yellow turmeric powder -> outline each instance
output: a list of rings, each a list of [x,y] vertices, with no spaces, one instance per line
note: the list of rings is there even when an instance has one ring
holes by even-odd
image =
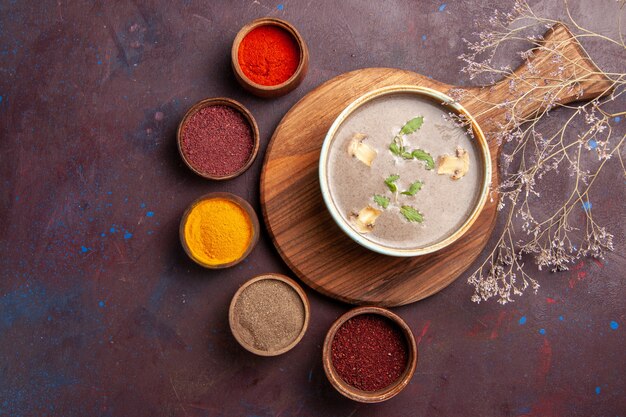
[[[197,203],[189,213],[184,226],[184,234],[187,245],[193,257],[202,263],[213,266],[221,265],[235,261],[241,258],[248,248],[253,238],[253,227],[247,212],[235,202],[224,198],[211,198]]]

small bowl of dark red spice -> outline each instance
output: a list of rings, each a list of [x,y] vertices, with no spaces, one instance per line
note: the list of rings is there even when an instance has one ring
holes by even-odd
[[[264,274],[253,278],[242,285],[232,298],[229,311],[229,322],[232,333],[241,346],[251,352],[261,356],[275,356],[287,352],[297,345],[304,335],[307,329],[309,320],[309,304],[306,295],[300,286],[288,277],[278,274]]]
[[[259,146],[259,131],[255,120],[251,113],[242,105],[234,100],[226,98],[208,98],[197,103],[190,108],[180,122],[177,132],[178,149],[186,165],[197,174],[205,178],[215,180],[224,180],[233,178],[241,174],[250,167],[256,157]]]
[[[269,98],[285,95],[297,87],[302,81],[308,69],[309,56],[307,47],[302,37],[293,25],[281,19],[267,17],[255,20],[244,26],[238,33],[233,42],[231,53],[232,66],[237,80],[246,90],[258,96]]]
[[[409,382],[415,372],[418,354],[414,337],[409,327],[400,317],[388,310],[377,307],[360,307],[349,311],[336,320],[327,333],[323,349],[323,363],[325,372],[331,384],[343,395],[353,400],[365,403],[372,403],[385,401],[398,394]]]

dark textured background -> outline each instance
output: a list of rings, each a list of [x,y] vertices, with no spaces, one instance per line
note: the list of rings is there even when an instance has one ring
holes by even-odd
[[[470,85],[457,57],[464,49],[462,41],[496,8],[506,10],[513,1],[331,1],[89,1],[1,1],[0,12],[0,416],[373,416],[623,416],[626,412],[624,248],[626,191],[617,160],[604,171],[591,198],[595,220],[608,225],[616,237],[616,251],[603,261],[586,260],[559,274],[531,271],[543,285],[537,296],[529,294],[504,307],[492,302],[473,304],[466,274],[442,292],[419,303],[395,309],[412,326],[420,348],[420,361],[411,385],[394,399],[380,405],[362,405],[343,398],[326,382],[321,363],[321,345],[328,326],[349,307],[308,290],[313,318],[305,338],[293,351],[276,358],[257,358],[238,346],[228,331],[227,314],[229,300],[240,284],[256,274],[273,271],[290,274],[264,231],[258,247],[241,266],[218,272],[204,270],[192,263],[181,250],[177,233],[180,216],[188,203],[208,191],[231,191],[251,201],[258,211],[258,182],[267,143],[280,118],[306,92],[340,73],[363,67],[385,66],[409,69],[451,84]],[[187,108],[200,98],[225,95],[240,101],[253,112],[261,129],[260,155],[250,170],[235,180],[216,184],[197,177],[184,167],[175,147],[175,127]],[[267,101],[251,97],[236,84],[229,63],[231,42],[239,28],[255,17],[279,16],[295,23],[309,44],[312,65],[303,85],[285,97]],[[616,1],[571,1],[574,15],[593,29],[616,35]],[[592,55],[602,68],[624,71],[622,58],[597,44],[591,44]],[[562,2],[532,1],[538,10],[554,16],[563,15]],[[563,189],[547,184],[548,196],[566,195]],[[625,122],[615,119],[612,125],[623,135]],[[556,111],[553,121],[565,116]]]

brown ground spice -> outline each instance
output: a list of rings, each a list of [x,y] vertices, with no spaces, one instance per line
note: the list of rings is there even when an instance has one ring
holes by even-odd
[[[266,279],[255,282],[243,290],[236,302],[234,312],[236,330],[245,343],[260,350],[270,352],[284,348],[297,338],[301,331],[305,321],[305,312],[303,303],[297,292],[287,284],[281,281],[270,279]]]

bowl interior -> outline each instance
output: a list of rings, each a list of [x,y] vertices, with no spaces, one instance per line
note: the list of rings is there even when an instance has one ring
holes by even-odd
[[[300,286],[293,280],[283,275],[274,273],[272,274],[265,274],[254,277],[242,285],[235,294],[232,299],[229,309],[229,323],[231,331],[233,335],[240,345],[250,352],[262,356],[276,356],[284,353],[290,350],[298,344],[305,334],[308,327],[310,312],[310,307],[306,294]],[[269,351],[258,349],[244,340],[239,331],[235,316],[235,307],[238,300],[243,291],[250,286],[262,280],[274,280],[279,281],[287,285],[297,293],[303,305],[304,313],[304,321],[301,329],[297,337],[286,346],[281,349]]]
[[[343,395],[353,400],[366,403],[372,403],[384,401],[389,399],[396,395],[406,387],[415,372],[418,358],[417,346],[412,332],[406,323],[398,316],[386,309],[372,306],[354,308],[343,315],[333,323],[326,336],[323,349],[323,359],[325,372],[332,385],[336,389]],[[407,367],[396,381],[387,387],[376,391],[365,391],[352,386],[345,382],[339,375],[333,365],[331,347],[336,334],[343,324],[352,318],[361,315],[369,315],[367,314],[379,315],[391,321],[400,328],[406,340],[408,354]]]
[[[254,20],[243,27],[237,34],[233,42],[231,53],[232,66],[239,81],[243,82],[253,89],[254,92],[271,92],[285,90],[285,87],[289,86],[293,83],[299,83],[307,70],[308,62],[308,51],[303,38],[294,26],[288,22],[278,18],[266,17]],[[275,26],[289,33],[296,43],[299,51],[299,62],[297,67],[292,76],[280,84],[272,85],[265,85],[259,84],[247,77],[241,68],[238,57],[239,47],[246,35],[256,28],[262,26]]]
[[[226,180],[234,178],[240,175],[250,167],[256,158],[260,144],[258,126],[255,119],[250,111],[240,103],[234,100],[222,97],[204,99],[193,105],[186,113],[178,126],[177,133],[177,144],[180,155],[188,168],[198,175],[205,178],[213,180]],[[205,107],[216,106],[220,105],[227,106],[237,111],[242,115],[249,125],[251,130],[253,142],[253,147],[246,163],[237,170],[231,173],[220,176],[213,175],[199,170],[189,161],[183,150],[182,141],[183,132],[187,122],[196,112]]]
[[[407,257],[426,254],[442,249],[457,240],[470,228],[485,204],[491,179],[491,161],[488,145],[480,128],[470,114],[460,105],[444,94],[428,88],[412,86],[390,86],[370,92],[358,98],[345,108],[333,122],[323,142],[319,164],[319,178],[323,198],[331,215],[340,228],[352,239],[366,248],[386,255]],[[432,167],[428,168],[426,162],[393,156],[389,148],[394,136],[409,118],[406,114],[419,114],[424,111],[424,123],[409,143],[405,135],[404,142],[408,148],[423,146],[432,153]],[[446,175],[437,175],[438,157],[453,156],[460,142],[466,148],[470,158],[468,174],[457,181]],[[355,133],[367,134],[364,142],[376,147],[376,156],[369,167],[348,156],[348,150]],[[359,233],[350,223],[349,216],[353,216],[368,204],[382,213],[376,221],[377,233]],[[426,209],[423,224],[405,221],[402,213],[406,206]],[[399,173],[402,188],[393,193],[383,180]],[[409,179],[420,179],[424,187],[413,195],[402,195],[401,191],[409,192]],[[387,198],[391,208],[387,210],[371,197],[375,195]],[[367,184],[367,193],[356,193],[360,185],[357,180]],[[457,120],[463,120],[468,125],[462,128],[457,125]]]
[[[182,216],[179,228],[179,238],[185,252],[194,262],[203,267],[209,269],[222,269],[231,267],[236,265],[248,256],[257,244],[259,237],[260,227],[257,214],[249,203],[238,196],[225,192],[215,192],[206,194],[193,201],[187,208]],[[199,203],[203,201],[217,198],[226,199],[236,204],[244,210],[248,216],[252,226],[252,237],[246,250],[241,257],[231,262],[220,264],[208,264],[197,258],[190,249],[185,236],[185,226],[188,218],[194,207]]]

